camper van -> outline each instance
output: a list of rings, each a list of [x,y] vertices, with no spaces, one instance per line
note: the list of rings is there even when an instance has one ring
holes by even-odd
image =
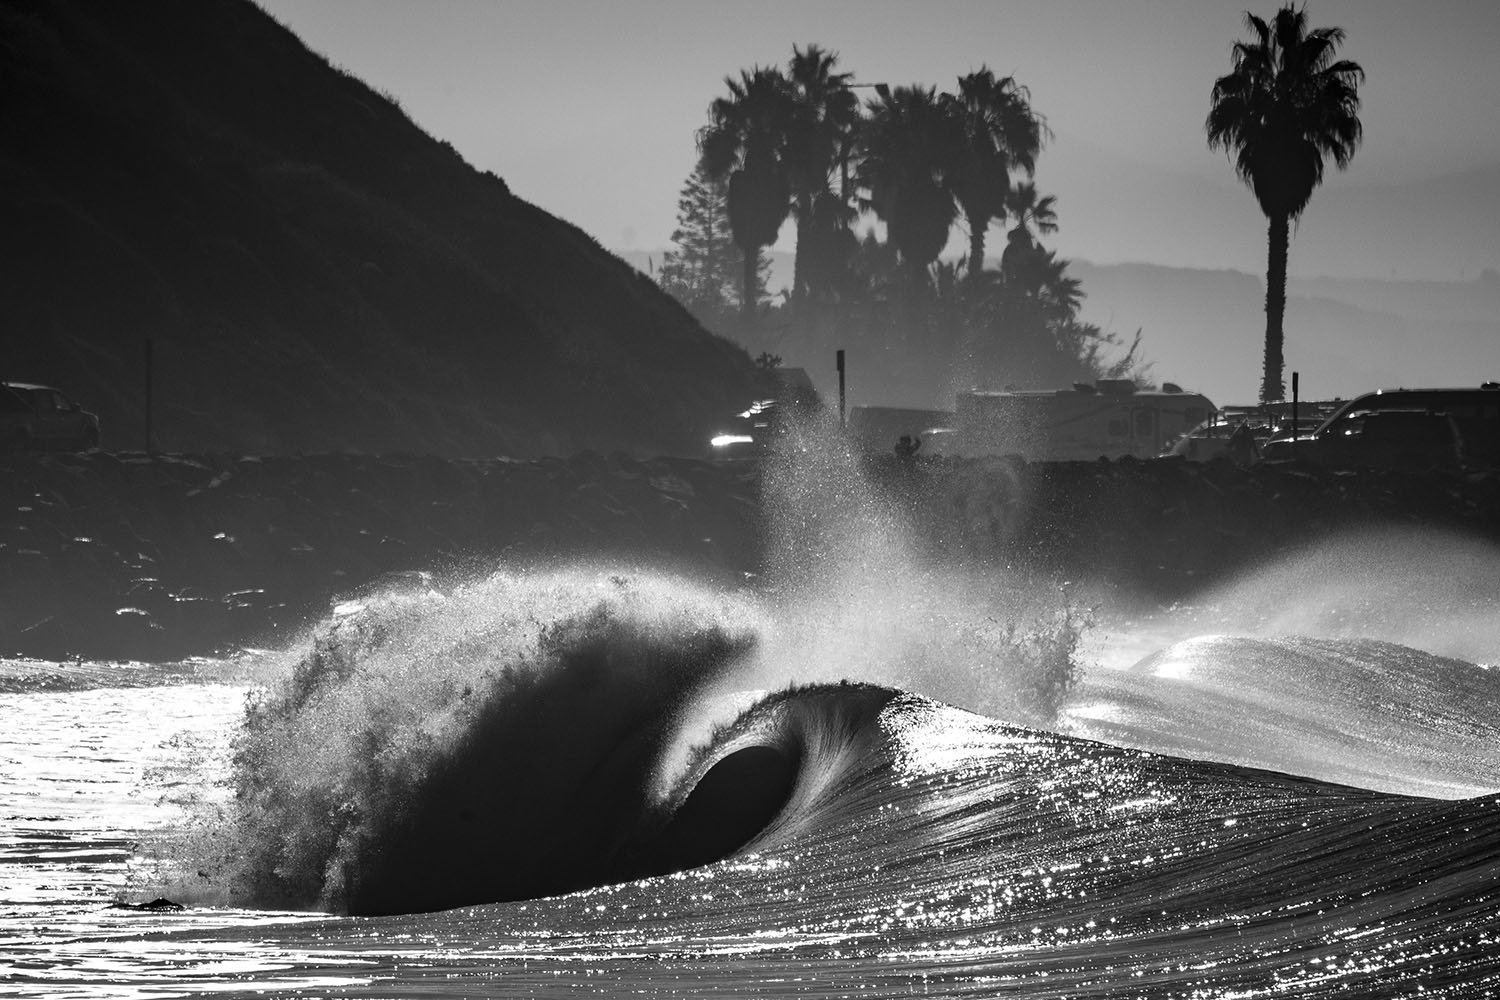
[[[1129,379],[1102,379],[1092,384],[1079,383],[1068,389],[1012,391],[972,391],[958,394],[956,401],[956,433],[949,453],[970,457],[1012,454],[1031,460],[1089,460],[1129,456],[1144,458],[1159,456],[1170,442],[1202,423],[1217,411],[1206,397],[1167,382],[1161,390],[1141,391]]]

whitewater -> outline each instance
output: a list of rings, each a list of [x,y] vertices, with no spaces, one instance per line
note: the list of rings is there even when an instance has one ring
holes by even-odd
[[[613,996],[1480,997],[1500,994],[1500,615],[1500,551],[1418,527],[1348,534],[1293,552],[1173,608],[1144,608],[1081,581],[1039,580],[978,560],[937,565],[913,552],[901,510],[875,501],[846,456],[810,448],[768,468],[768,575],[732,589],[639,566],[515,567],[344,601],[288,648],[164,664],[0,660],[0,997],[294,996],[311,997]]]

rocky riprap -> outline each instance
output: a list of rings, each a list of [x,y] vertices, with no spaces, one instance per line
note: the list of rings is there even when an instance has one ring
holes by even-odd
[[[10,456],[0,463],[0,656],[169,659],[279,643],[343,599],[377,586],[409,587],[435,575],[444,579],[557,559],[590,558],[623,565],[646,564],[706,575],[734,575],[754,564],[755,481],[750,466],[722,469],[705,462],[669,459],[643,461],[590,454],[525,462],[334,454],[287,457],[156,456],[96,452],[74,455]]]
[[[283,643],[345,599],[373,589],[439,586],[495,570],[581,559],[608,566],[663,568],[730,586],[757,584],[766,539],[758,464],[584,454],[524,462],[346,454],[291,456],[161,456],[95,453],[0,456],[0,656],[168,659]],[[944,563],[998,566],[1122,587],[1147,600],[1179,600],[1245,566],[1339,531],[1396,523],[1440,526],[1477,538],[1500,541],[1500,477],[1316,470],[1291,466],[1145,461],[1030,463],[1013,459],[902,461],[887,455],[865,460],[874,487],[903,509],[924,554]]]

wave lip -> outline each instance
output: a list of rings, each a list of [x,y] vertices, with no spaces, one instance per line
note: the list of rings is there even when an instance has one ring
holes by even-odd
[[[729,725],[715,732],[696,754],[661,806],[663,815],[670,817],[650,848],[654,873],[676,871],[733,855],[772,849],[813,826],[837,825],[840,809],[859,799],[846,796],[850,784],[887,758],[878,721],[883,710],[900,693],[877,685],[846,682],[787,689],[762,697]]]

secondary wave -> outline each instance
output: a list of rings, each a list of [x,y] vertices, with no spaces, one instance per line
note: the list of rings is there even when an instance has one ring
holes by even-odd
[[[1084,681],[1059,721],[1069,732],[1127,746],[1265,768],[1373,789],[1453,799],[1500,790],[1500,675],[1491,668],[1373,639],[1257,638],[1238,636],[1197,636],[1148,655],[1127,669],[1097,669]]]

